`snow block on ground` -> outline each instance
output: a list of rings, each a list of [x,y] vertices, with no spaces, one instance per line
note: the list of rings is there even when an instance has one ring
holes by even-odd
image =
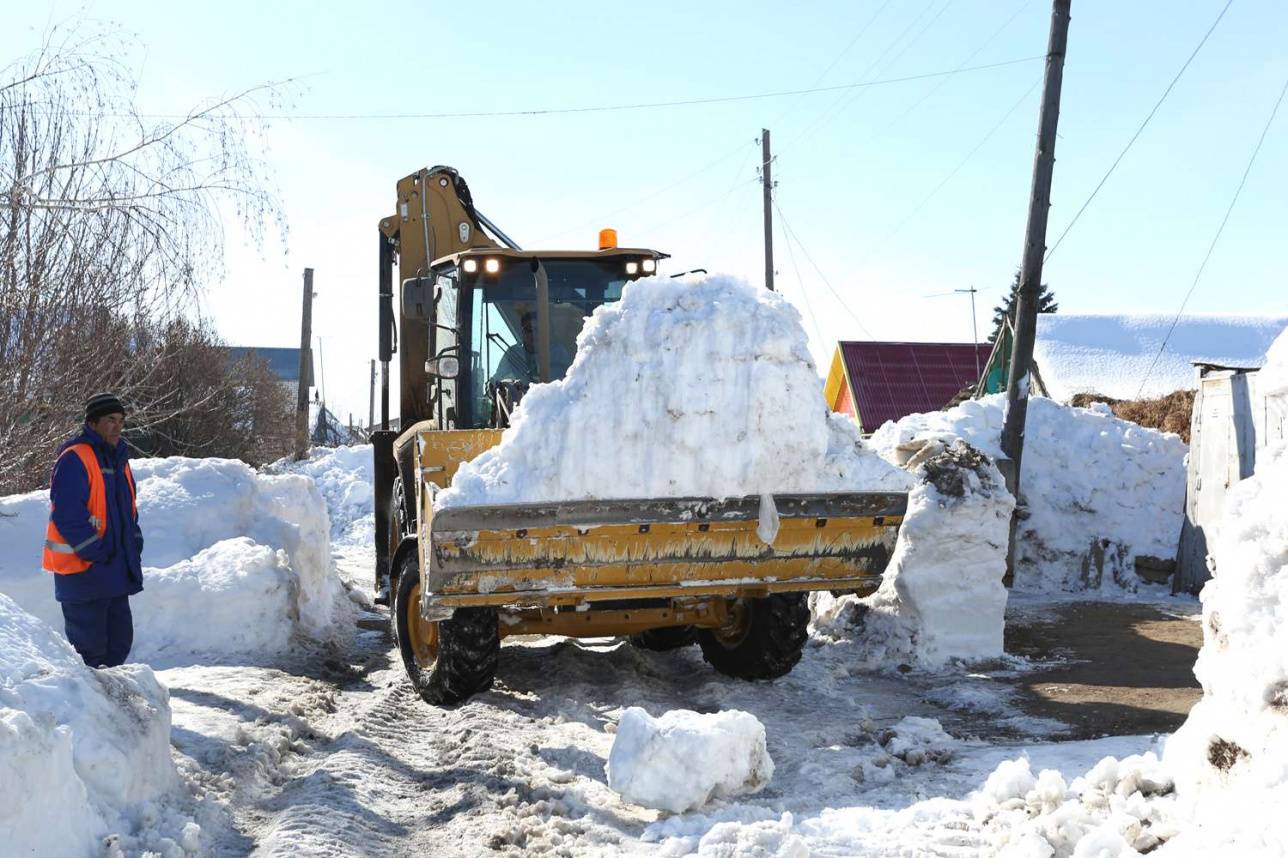
[[[1184,511],[1186,445],[1175,435],[1150,429],[1113,417],[1106,407],[1085,409],[1062,406],[1043,397],[1029,400],[1020,493],[1026,516],[1019,523],[1014,590],[1027,592],[1096,591],[1108,593],[1136,590],[1141,584],[1134,568],[1137,556],[1174,557]],[[900,459],[900,445],[928,439],[946,441],[960,438],[995,459],[1001,457],[1000,440],[1005,404],[1004,394],[967,402],[943,412],[911,415],[881,427],[870,440],[873,447],[891,462]]]
[[[166,661],[181,653],[203,652],[212,655],[258,654],[281,650],[294,630],[318,639],[329,639],[350,605],[330,563],[329,524],[325,502],[313,480],[303,475],[262,476],[239,460],[174,458],[136,460],[132,465],[139,485],[139,515],[144,534],[144,592],[132,600],[136,634],[131,660]],[[61,612],[54,599],[52,577],[40,568],[40,553],[48,516],[48,492],[40,491],[0,499],[0,540],[7,548],[0,556],[0,590],[28,611],[56,628],[62,628]],[[215,625],[211,619],[224,617],[230,625]]]
[[[530,389],[499,445],[461,467],[450,488],[437,495],[435,507],[583,499],[677,497],[731,497],[824,491],[904,490],[907,479],[863,446],[852,420],[828,411],[798,312],[781,295],[726,277],[712,277],[697,281],[650,278],[627,284],[620,302],[598,307],[579,336],[576,358],[564,379]]]
[[[1288,823],[1282,811],[1288,800],[1288,443],[1259,451],[1256,474],[1231,489],[1213,544],[1214,576],[1202,590],[1204,642],[1194,671],[1205,692],[1181,728],[1168,742],[1164,758],[1176,777],[1178,793],[1203,828],[1228,832],[1232,842],[1252,850],[1263,839],[1288,846]]]
[[[99,852],[98,839],[113,830],[135,830],[141,813],[156,819],[155,807],[182,788],[170,752],[170,711],[168,694],[145,665],[132,665],[95,671],[88,668],[61,635],[0,594],[0,818],[5,854],[86,855]]]
[[[639,707],[629,707],[621,716],[606,768],[609,787],[632,803],[678,814],[701,807],[712,800],[759,792],[771,779],[775,767],[767,751],[764,725],[753,715],[736,709],[706,715],[686,710],[672,710],[655,719]]]
[[[910,462],[918,481],[910,493],[908,507],[891,560],[877,592],[865,598],[812,594],[815,631],[827,636],[853,639],[861,651],[861,660],[871,666],[891,666],[907,663],[930,669],[941,667],[951,659],[974,661],[1000,657],[1003,652],[1003,631],[1007,592],[1001,581],[1005,572],[1010,517],[1014,502],[998,470],[987,457],[960,440],[950,447],[932,440]]]

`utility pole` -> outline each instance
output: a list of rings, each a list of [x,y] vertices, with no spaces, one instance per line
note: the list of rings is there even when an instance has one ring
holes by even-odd
[[[373,427],[375,423],[374,419],[376,379],[376,359],[370,360],[369,409],[369,414],[367,426],[369,430]]]
[[[303,278],[303,294],[301,339],[295,427],[294,457],[297,461],[305,458],[308,447],[308,411],[309,407],[308,392],[311,380],[311,314],[313,294],[313,268],[305,268]]]
[[[1001,440],[1002,451],[1015,463],[1015,480],[1018,487],[1022,453],[1042,269],[1052,180],[1063,67],[1066,50],[1071,0],[1053,0],[1053,6],[1037,147],[1034,164],[1030,205],[1025,240],[1016,313],[1015,337],[1009,370],[1007,391],[1008,407]]]
[[[762,155],[761,176],[763,192],[765,268],[765,285],[768,290],[774,291],[774,275],[772,233],[772,194],[773,184],[771,176],[771,163],[770,130],[762,129],[761,143],[762,147]]]
[[[975,295],[978,291],[973,285],[968,289],[957,289],[953,291],[956,293],[966,293],[970,294],[972,326],[972,342],[974,347],[975,365],[975,372],[977,383],[981,374],[981,366],[979,361],[978,346],[978,334],[976,318]]]
[[[1007,409],[1001,439],[1002,452],[1013,462],[1012,489],[1018,496],[1035,333],[1052,181],[1062,79],[1070,16],[1071,0],[1053,0],[1051,22],[1038,134],[1016,312],[1015,336],[1007,386]],[[1008,558],[1008,580],[1013,569],[1015,518],[1012,522],[1011,554]]]

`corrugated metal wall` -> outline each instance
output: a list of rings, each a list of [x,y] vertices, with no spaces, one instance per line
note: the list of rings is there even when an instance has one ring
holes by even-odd
[[[1288,429],[1288,397],[1267,397],[1258,390],[1256,371],[1202,367],[1193,412],[1187,483],[1186,514],[1179,545],[1174,589],[1197,593],[1210,575],[1207,562],[1208,544],[1221,515],[1229,488],[1254,473],[1257,451],[1284,438]]]

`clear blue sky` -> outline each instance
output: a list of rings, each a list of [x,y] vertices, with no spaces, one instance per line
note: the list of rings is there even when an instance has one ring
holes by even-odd
[[[231,231],[228,279],[210,286],[205,306],[228,341],[245,345],[297,345],[301,269],[316,268],[316,333],[321,336],[328,396],[340,412],[366,416],[367,360],[375,354],[375,226],[393,207],[394,181],[422,166],[448,163],[467,176],[479,207],[524,246],[592,247],[599,226],[615,226],[624,244],[652,246],[674,254],[672,271],[700,266],[760,281],[763,271],[756,139],[762,126],[773,130],[778,202],[800,245],[775,234],[779,288],[801,309],[817,361],[826,362],[836,338],[968,340],[971,326],[965,296],[923,297],[973,285],[979,288],[980,334],[1019,263],[1043,65],[1036,61],[950,77],[839,92],[649,110],[529,117],[422,120],[274,121],[269,155],[289,222],[288,247],[245,248]],[[834,85],[1037,56],[1045,51],[1051,5],[1043,0],[868,0],[792,4],[753,2],[402,4],[228,2],[216,4],[33,3],[7,10],[0,56],[29,51],[46,25],[82,14],[118,22],[147,48],[138,58],[143,109],[169,113],[268,79],[302,78],[290,109],[299,113],[499,111],[675,100]],[[1238,0],[1128,156],[1048,265],[1045,275],[1065,312],[1176,312],[1288,72],[1288,5],[1279,0]],[[1059,234],[1219,12],[1224,0],[1074,0],[1054,184],[1051,238]],[[1283,250],[1288,229],[1288,108],[1279,117],[1188,311],[1263,314],[1288,313]]]

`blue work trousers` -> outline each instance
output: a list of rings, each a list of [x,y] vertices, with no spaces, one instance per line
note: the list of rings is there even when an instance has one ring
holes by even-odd
[[[88,666],[96,668],[117,666],[124,663],[131,649],[133,637],[132,618],[128,595],[87,601],[61,602],[67,638]]]

